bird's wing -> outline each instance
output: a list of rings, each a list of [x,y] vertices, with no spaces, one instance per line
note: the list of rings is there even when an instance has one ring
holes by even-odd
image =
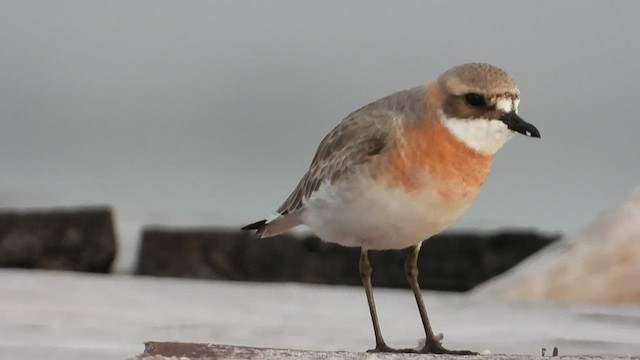
[[[303,177],[295,189],[277,211],[281,215],[292,213],[302,208],[304,199],[308,198],[314,192],[326,181],[332,183],[338,180],[358,166],[367,163],[377,156],[381,155],[393,144],[405,118],[415,116],[424,96],[424,88],[415,88],[390,95],[366,106],[350,114],[323,139],[318,148],[307,173]]]

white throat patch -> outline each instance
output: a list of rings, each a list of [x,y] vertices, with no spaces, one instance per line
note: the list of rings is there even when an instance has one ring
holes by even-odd
[[[484,155],[493,155],[509,140],[513,137],[515,133],[509,129],[505,123],[499,120],[493,119],[469,119],[449,118],[441,111],[437,114],[444,125],[454,136],[468,147]]]

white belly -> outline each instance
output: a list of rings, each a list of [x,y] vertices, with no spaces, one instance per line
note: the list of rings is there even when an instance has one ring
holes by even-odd
[[[353,184],[324,185],[305,202],[305,210],[302,216],[303,222],[313,230],[315,234],[325,241],[353,247],[362,247],[373,250],[400,249],[415,245],[447,228],[469,207],[471,201],[455,202],[446,201],[433,189],[408,193],[400,189],[391,189],[375,184],[371,179]]]

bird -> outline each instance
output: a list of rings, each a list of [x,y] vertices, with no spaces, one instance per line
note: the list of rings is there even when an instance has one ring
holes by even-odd
[[[290,195],[273,215],[245,226],[242,230],[255,230],[258,238],[272,237],[304,223],[323,241],[350,247],[360,247],[359,269],[370,312],[376,344],[369,352],[410,352],[466,355],[477,354],[468,350],[449,350],[441,344],[441,337],[433,332],[419,286],[417,261],[422,243],[452,225],[473,203],[489,176],[496,152],[517,133],[534,138],[542,137],[537,128],[519,116],[520,92],[513,78],[504,70],[486,63],[467,63],[452,67],[427,84],[391,94],[350,113],[321,141],[308,169]],[[368,255],[369,250],[396,250],[411,248],[405,263],[406,277],[414,295],[426,336],[424,345],[417,349],[395,349],[387,345],[380,329],[371,282],[372,267]]]

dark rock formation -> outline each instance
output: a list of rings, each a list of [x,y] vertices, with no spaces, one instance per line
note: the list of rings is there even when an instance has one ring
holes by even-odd
[[[256,239],[250,233],[232,230],[208,229],[178,229],[155,227],[143,231],[136,274],[143,275],[216,279],[243,281],[284,281],[331,284],[361,285],[358,268],[359,250],[322,242],[316,236],[297,237],[293,235],[283,235],[266,239]],[[419,261],[420,273],[420,282],[424,289],[464,291],[512,267],[526,257],[557,239],[559,235],[545,235],[530,231],[513,231],[483,235],[472,233],[450,233],[437,236],[424,243]],[[398,251],[371,251],[370,258],[374,269],[373,278],[374,286],[407,288],[403,266],[408,250]]]
[[[104,273],[109,272],[116,253],[116,242],[111,209],[107,207],[93,207],[89,208],[72,208],[19,211],[15,210],[0,210],[0,267],[33,268],[59,270],[67,270]]]

